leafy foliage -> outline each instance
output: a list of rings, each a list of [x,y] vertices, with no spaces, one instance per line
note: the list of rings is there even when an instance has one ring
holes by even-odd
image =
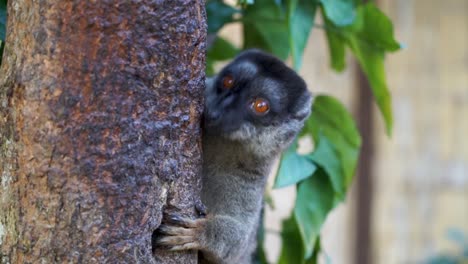
[[[333,189],[328,177],[324,171],[325,170],[319,170],[313,176],[298,184],[296,203],[294,210],[294,217],[297,223],[300,232],[302,243],[304,247],[304,252],[303,256],[306,260],[311,257],[313,252],[314,246],[319,235],[321,227],[325,220],[328,213],[333,207],[333,199],[334,201]]]
[[[302,59],[303,53],[307,43],[310,32],[314,23],[315,13],[317,6],[315,2],[308,0],[289,0],[287,3],[287,21],[289,33],[289,44],[291,49],[291,53],[293,64],[295,69],[299,69],[302,64]]]
[[[297,263],[299,264],[304,262],[304,254],[305,256],[303,244],[301,238],[300,231],[296,220],[294,214],[291,217],[283,221],[282,226],[282,230],[281,235],[282,241],[288,241],[288,243],[283,243],[282,249],[278,263],[283,264]]]
[[[339,101],[332,97],[326,96],[318,96],[315,100],[311,117],[307,121],[303,133],[310,133],[317,145],[316,149],[311,155],[311,159],[324,169],[330,175],[332,184],[336,193],[343,197],[352,180],[358,157],[361,141],[360,137],[352,117],[342,105]]]
[[[341,0],[321,0],[324,12],[326,17],[336,25],[339,26],[347,26],[353,23],[355,19],[356,14],[355,9],[355,4],[353,1]]]
[[[254,0],[238,0],[238,5],[243,6],[250,4],[253,4],[254,2]]]
[[[279,188],[295,184],[307,178],[311,175],[317,170],[317,166],[309,160],[306,155],[301,155],[296,152],[297,146],[297,142],[294,142],[284,154],[279,167],[278,174],[274,187]]]
[[[226,4],[221,1],[208,1],[206,4],[206,10],[208,21],[208,33],[215,33],[223,27],[227,23],[233,22],[234,18],[234,14],[238,13],[239,10],[231,6]]]
[[[320,250],[320,238],[317,238],[313,247],[311,256],[305,259],[304,257],[305,253],[305,249],[302,242],[300,234],[300,230],[298,225],[294,213],[291,217],[283,221],[281,235],[282,241],[287,241],[287,243],[283,243],[282,250],[278,262],[280,264],[314,264],[318,263],[318,254]]]
[[[372,3],[364,4],[356,0],[256,0],[254,1],[238,1],[237,18],[232,20],[232,13],[224,17],[208,18],[220,20],[213,24],[240,23],[243,30],[243,49],[255,47],[268,51],[283,59],[291,58],[293,66],[296,70],[300,70],[305,47],[314,26],[315,15],[319,10],[325,23],[320,27],[325,29],[330,55],[331,68],[340,73],[346,68],[346,49],[352,53],[369,79],[375,99],[384,119],[388,134],[392,131],[391,100],[384,74],[384,58],[387,52],[397,51],[400,47],[393,37],[393,27],[391,21]],[[312,152],[304,155],[296,153],[297,141],[283,154],[275,181],[275,188],[295,185],[297,189],[297,197],[292,215],[283,222],[281,236],[284,243],[278,263],[317,263],[317,256],[320,249],[320,230],[328,214],[339,202],[343,201],[353,178],[361,145],[361,139],[352,116],[338,100],[330,96],[320,95],[314,101],[311,117],[307,121],[300,137],[312,137],[315,148]],[[212,73],[216,62],[230,59],[241,50],[235,47],[225,40],[218,38],[208,51],[207,64],[207,72]],[[222,0],[215,0],[210,2],[224,4]],[[263,249],[262,258],[259,263],[265,263]]]
[[[275,182],[288,181],[295,172],[298,178],[297,196],[293,215],[283,223],[283,227],[289,230],[295,228],[297,234],[293,234],[303,243],[299,246],[290,247],[286,245],[291,243],[292,230],[282,234],[283,240],[289,242],[284,244],[279,263],[309,263],[313,260],[315,245],[319,238],[320,230],[329,212],[335,207],[338,202],[343,200],[347,189],[351,181],[357,161],[361,140],[359,134],[352,118],[345,108],[334,98],[322,95],[317,97],[312,107],[312,114],[303,130],[301,135],[311,135],[316,146],[314,151],[304,156],[309,164],[314,164],[316,168],[306,177],[294,171],[302,169],[296,168],[288,173],[280,171],[287,159],[283,157],[279,172]],[[299,262],[291,257],[297,258],[298,253],[303,257]],[[290,155],[288,150],[284,157]]]
[[[254,5],[249,5],[243,12],[242,20],[244,33],[244,49],[249,48],[260,48],[275,54],[282,59],[286,59],[289,53],[288,28],[286,21],[287,18],[285,13],[281,6],[270,0],[257,0]]]
[[[400,45],[395,40],[393,36],[393,27],[391,22],[374,4],[370,3],[356,8],[356,17],[353,23],[348,26],[339,26],[344,21],[335,22],[336,16],[330,16],[325,9],[325,26],[327,30],[327,37],[330,49],[330,54],[333,68],[338,71],[342,71],[345,66],[345,46],[348,46],[356,58],[367,77],[371,85],[375,99],[384,119],[388,134],[391,133],[393,122],[391,110],[391,97],[385,80],[384,59],[386,52],[393,52],[400,49]]]

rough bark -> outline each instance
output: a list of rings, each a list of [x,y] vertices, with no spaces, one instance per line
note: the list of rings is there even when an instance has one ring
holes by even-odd
[[[0,263],[196,263],[196,252],[172,254],[162,251],[152,254],[151,237],[161,220],[163,210],[168,207],[191,215],[198,195],[201,152],[199,120],[202,108],[202,91],[204,83],[204,55],[206,30],[203,0],[93,0],[17,0],[9,1],[7,39],[0,77]]]

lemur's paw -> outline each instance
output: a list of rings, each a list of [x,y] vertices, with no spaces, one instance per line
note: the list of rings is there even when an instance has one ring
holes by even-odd
[[[157,247],[163,247],[169,250],[176,251],[182,250],[201,249],[200,240],[204,231],[206,219],[197,219],[195,220],[174,214],[171,214],[164,217],[163,222],[157,230],[157,236],[155,242]]]

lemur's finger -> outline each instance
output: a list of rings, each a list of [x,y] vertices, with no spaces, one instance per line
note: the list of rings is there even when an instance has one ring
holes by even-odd
[[[182,227],[178,227],[174,226],[166,225],[163,224],[158,227],[158,232],[162,234],[169,235],[177,235],[194,236],[195,234],[194,230],[193,229],[189,229]]]
[[[190,243],[189,243],[182,245],[177,246],[173,246],[169,248],[168,249],[168,250],[173,251],[189,250],[196,249],[200,249],[200,247],[198,243],[194,242]]]
[[[193,243],[195,242],[195,238],[192,236],[163,236],[156,239],[156,245],[163,246],[170,246],[183,245],[189,243]]]

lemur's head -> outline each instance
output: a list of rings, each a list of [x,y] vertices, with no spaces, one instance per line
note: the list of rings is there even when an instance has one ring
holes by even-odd
[[[305,119],[309,116],[311,107],[311,96],[303,79],[281,61],[273,56],[258,50],[246,50],[239,55],[219,73],[206,81],[205,100],[205,132],[210,136],[219,136],[250,147],[256,152],[261,151],[269,154],[281,151],[286,148],[303,126]]]

